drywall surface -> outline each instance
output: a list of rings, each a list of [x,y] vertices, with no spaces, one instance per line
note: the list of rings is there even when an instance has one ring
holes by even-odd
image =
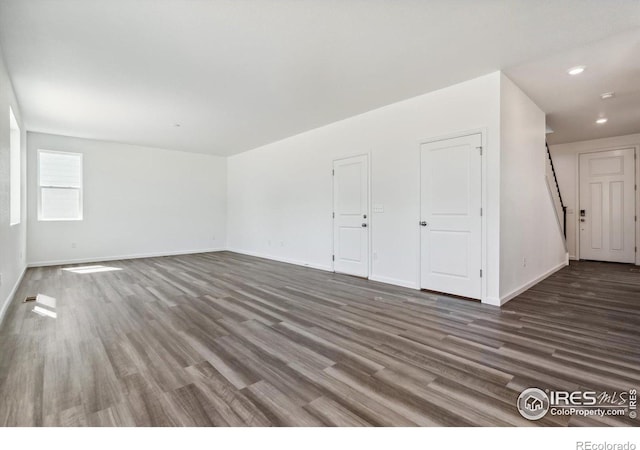
[[[28,265],[38,265],[90,261],[217,250],[225,247],[226,205],[226,160],[221,157],[30,132],[27,137],[29,194]],[[84,217],[82,221],[39,221],[37,213],[37,149],[83,153]]]
[[[371,246],[370,279],[417,288],[419,276],[419,228],[420,212],[419,189],[420,178],[419,151],[420,143],[440,137],[481,130],[485,138],[486,178],[486,246],[483,265],[487,279],[485,297],[498,298],[500,205],[499,140],[500,72],[488,75],[372,111],[267,145],[228,158],[228,246],[230,250],[332,270],[332,160],[362,154],[369,154],[372,213],[370,217]]]
[[[502,304],[517,293],[565,265],[567,260],[562,233],[558,226],[553,204],[546,182],[545,113],[507,77],[502,74],[501,85],[501,166],[500,300]]]
[[[1,53],[0,54],[0,322],[3,316],[10,299],[18,285],[25,268],[26,244],[26,177],[26,134],[20,116],[20,110]],[[21,219],[19,224],[10,225],[10,126],[9,111],[11,107],[21,130],[21,185]]]
[[[640,153],[640,134],[632,134],[601,139],[554,145],[550,148],[563,200],[568,207],[567,218],[567,240],[570,258],[575,259],[579,258],[579,237],[578,233],[579,227],[579,154],[584,153],[633,147],[636,149],[636,154]],[[636,184],[640,186],[640,158],[636,162]],[[636,191],[636,214],[640,216],[640,192]],[[640,240],[640,222],[637,222],[636,241]],[[636,264],[640,264],[640,259],[636,253]]]

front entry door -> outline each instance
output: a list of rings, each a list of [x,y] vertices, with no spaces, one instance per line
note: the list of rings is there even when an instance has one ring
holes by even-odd
[[[337,160],[333,164],[334,221],[334,271],[362,277],[368,277],[369,246],[368,187],[368,159],[366,155]]]
[[[421,220],[419,224],[421,231],[421,288],[477,299],[481,298],[481,160],[482,154],[480,133],[468,136],[422,144],[421,149]]]
[[[634,189],[635,179],[634,148],[590,153],[580,155],[580,212],[579,217],[580,235],[580,259],[630,263],[635,262],[635,210]]]

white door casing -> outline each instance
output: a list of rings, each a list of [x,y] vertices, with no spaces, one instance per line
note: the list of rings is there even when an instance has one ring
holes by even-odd
[[[333,227],[334,271],[362,277],[369,277],[369,219],[368,206],[369,202],[368,181],[368,155],[362,155],[333,161],[333,202],[334,212]]]
[[[578,217],[579,225],[580,259],[627,263],[635,263],[635,171],[634,148],[580,154],[579,161],[580,204]]]
[[[482,141],[481,133],[427,143],[421,145],[421,219],[419,224],[421,231],[421,288],[477,299],[482,298],[482,281],[481,277],[482,257]]]

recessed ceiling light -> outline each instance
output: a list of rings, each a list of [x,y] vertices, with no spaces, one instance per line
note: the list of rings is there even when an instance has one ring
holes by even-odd
[[[568,72],[569,75],[576,75],[580,74],[585,71],[585,66],[577,66],[569,69]]]
[[[177,123],[176,122],[173,126],[177,128],[178,128],[182,125],[178,123]]]
[[[600,118],[596,120],[596,123],[599,124],[603,124],[607,122],[608,120],[609,119],[602,117],[604,118]]]
[[[610,99],[614,97],[615,97],[615,92],[609,92],[601,94],[601,99],[606,100],[606,99]]]

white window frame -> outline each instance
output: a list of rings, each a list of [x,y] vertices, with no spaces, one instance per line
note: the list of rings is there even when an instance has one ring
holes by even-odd
[[[38,221],[82,221],[84,216],[83,211],[83,195],[84,185],[83,174],[84,170],[83,153],[77,152],[68,152],[43,149],[38,149],[37,154],[37,197]],[[44,186],[40,185],[40,157],[42,153],[51,154],[58,154],[78,156],[80,157],[80,187]],[[79,190],[79,216],[76,218],[42,218],[42,188],[71,189]]]
[[[21,224],[22,208],[22,163],[21,140],[21,130],[11,106],[9,108],[9,136],[10,152],[9,175],[10,181],[9,185],[10,189],[10,227]]]

